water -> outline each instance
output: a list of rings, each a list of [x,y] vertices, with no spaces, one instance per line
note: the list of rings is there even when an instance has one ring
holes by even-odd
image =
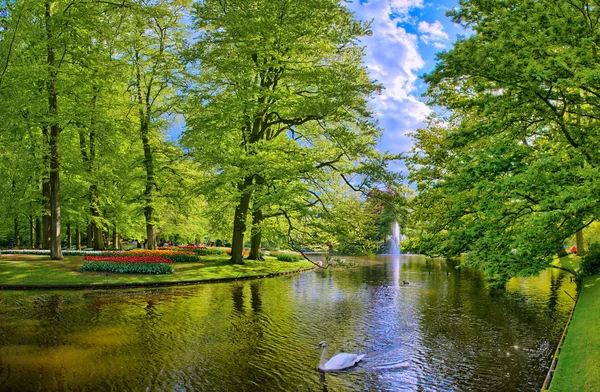
[[[393,256],[400,255],[400,227],[398,222],[394,221],[391,225],[391,234],[388,238],[386,242],[384,250],[383,255],[391,255]]]
[[[486,294],[480,274],[472,270],[456,270],[444,261],[400,256],[357,259],[358,268],[331,271],[325,270],[262,280],[171,288],[119,291],[0,292],[0,391],[129,391],[539,391],[573,302],[564,291],[574,295],[575,287],[561,271],[546,271],[538,277],[511,281],[506,292]],[[352,371],[322,374],[315,370],[321,353],[314,347],[322,340],[328,341],[330,356],[339,351],[367,353],[365,359]]]

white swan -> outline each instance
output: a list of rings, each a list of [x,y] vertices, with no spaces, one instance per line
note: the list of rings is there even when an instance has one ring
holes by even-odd
[[[335,371],[345,369],[353,366],[357,364],[365,355],[364,353],[360,355],[347,353],[341,353],[334,356],[325,363],[327,352],[327,344],[325,341],[321,341],[317,347],[323,349],[319,365],[318,366],[318,370],[325,372],[330,371]]]

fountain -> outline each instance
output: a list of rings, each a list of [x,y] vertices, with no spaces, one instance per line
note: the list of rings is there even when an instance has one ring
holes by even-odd
[[[400,255],[400,229],[398,221],[394,221],[391,226],[391,235],[389,236],[383,249],[383,254],[390,255]]]

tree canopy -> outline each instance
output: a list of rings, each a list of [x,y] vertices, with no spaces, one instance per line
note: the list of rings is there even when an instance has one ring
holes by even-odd
[[[434,71],[425,77],[431,104],[438,106],[443,114],[433,117],[426,128],[413,133],[416,143],[410,159],[411,176],[418,188],[417,213],[427,229],[421,240],[420,249],[430,254],[456,255],[468,251],[468,264],[485,269],[491,282],[502,286],[509,277],[533,274],[548,266],[552,254],[562,248],[565,240],[595,220],[600,212],[598,193],[599,159],[597,152],[599,140],[598,114],[600,91],[598,64],[598,24],[600,9],[587,1],[578,0],[565,2],[524,0],[466,0],[460,2],[460,8],[450,13],[454,21],[473,31],[471,36],[457,41],[452,49],[439,55],[439,62]]]
[[[370,98],[383,87],[368,78],[359,39],[369,33],[369,23],[358,21],[340,0],[288,1],[247,1],[129,0],[114,2],[49,0],[42,2],[18,0],[0,4],[0,141],[0,166],[6,175],[0,186],[0,244],[51,249],[53,258],[60,259],[62,246],[101,248],[119,245],[118,236],[146,240],[147,248],[154,248],[159,238],[193,242],[210,237],[233,242],[233,262],[242,262],[245,235],[251,234],[251,257],[260,257],[260,245],[265,232],[272,239],[289,241],[292,232],[305,243],[343,243],[343,233],[355,225],[351,241],[372,230],[374,216],[365,196],[378,183],[392,184],[398,179],[385,168],[392,156],[375,150],[381,132],[368,105]],[[351,223],[348,206],[355,206],[362,221]],[[179,123],[184,127],[182,138],[169,134]]]

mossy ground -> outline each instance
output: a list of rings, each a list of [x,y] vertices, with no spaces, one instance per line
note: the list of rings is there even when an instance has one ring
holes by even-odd
[[[266,261],[254,261],[248,260],[242,265],[230,265],[228,256],[203,256],[200,262],[174,263],[175,274],[165,275],[117,274],[82,272],[83,256],[68,256],[59,261],[49,260],[48,256],[24,255],[1,255],[0,260],[0,285],[98,285],[140,283],[173,282],[243,278],[270,274],[291,272],[312,267],[311,263],[305,260],[294,262],[285,262],[279,261],[272,257],[266,257]]]

